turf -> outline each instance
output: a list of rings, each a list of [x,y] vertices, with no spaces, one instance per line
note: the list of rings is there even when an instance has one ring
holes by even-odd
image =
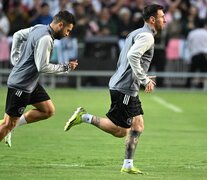
[[[89,112],[103,117],[108,110],[110,101],[108,93],[108,90],[84,90],[64,89],[48,90],[48,91],[56,107],[56,114],[48,120],[18,128],[13,135],[13,145],[9,149],[2,141],[0,144],[0,180],[8,180],[12,179],[19,180],[27,179],[32,180],[45,180],[50,179],[59,180],[98,180],[155,179],[172,180],[207,179],[207,108],[206,102],[207,94],[203,92],[171,91],[156,91],[148,95],[141,91],[140,97],[145,113],[145,130],[140,139],[135,157],[135,165],[145,172],[145,175],[136,175],[120,174],[120,169],[123,161],[124,153],[124,138],[119,139],[103,132],[90,125],[84,124],[74,127],[68,132],[64,132],[63,128],[68,117],[79,106],[84,106]],[[0,114],[3,118],[6,89],[0,87]],[[176,112],[169,104],[179,108],[182,112]],[[164,105],[153,97],[164,100]]]

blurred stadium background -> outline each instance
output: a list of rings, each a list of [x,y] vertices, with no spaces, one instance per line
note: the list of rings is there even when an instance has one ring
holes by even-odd
[[[157,76],[157,88],[188,88],[207,91],[207,76],[205,70],[195,68],[192,73],[191,66],[191,55],[188,48],[188,36],[191,31],[199,28],[207,18],[207,4],[206,0],[152,0],[154,1],[143,0],[71,0],[0,0],[0,87],[5,85],[11,66],[9,59],[12,37],[13,33],[20,29],[29,27],[36,24],[49,24],[53,16],[60,10],[66,9],[73,13],[76,17],[77,24],[71,36],[55,42],[54,52],[51,61],[54,63],[63,63],[76,58],[79,60],[79,66],[76,72],[71,73],[71,78],[64,76],[43,76],[42,82],[45,86],[56,87],[66,87],[99,86],[107,86],[109,78],[116,68],[117,59],[125,38],[129,32],[142,26],[143,22],[141,15],[142,10],[145,5],[151,3],[160,3],[165,7],[165,11],[167,23],[165,30],[156,36],[155,51],[155,55],[151,64],[150,73]],[[202,53],[207,54],[205,46]],[[190,83],[186,82],[190,78]]]

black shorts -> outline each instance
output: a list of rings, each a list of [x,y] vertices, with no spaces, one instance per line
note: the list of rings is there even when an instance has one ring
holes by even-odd
[[[34,91],[31,93],[27,93],[21,90],[16,89],[12,88],[8,88],[5,112],[9,115],[15,117],[19,117],[23,114],[25,109],[27,105],[33,104],[45,101],[50,99],[50,97],[42,86],[38,84]]]
[[[109,111],[106,115],[112,122],[118,126],[125,128],[130,128],[131,126],[133,117],[138,116],[136,115],[144,114],[143,110],[141,106],[141,103],[138,96],[134,97],[127,95],[115,90],[110,90],[111,100],[111,106]]]

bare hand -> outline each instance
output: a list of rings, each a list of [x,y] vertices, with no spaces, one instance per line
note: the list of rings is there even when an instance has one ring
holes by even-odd
[[[70,61],[69,62],[69,67],[72,71],[73,70],[78,66],[78,60],[72,60]]]
[[[146,93],[149,93],[153,91],[156,84],[153,80],[150,79],[150,82],[146,85],[145,90]]]

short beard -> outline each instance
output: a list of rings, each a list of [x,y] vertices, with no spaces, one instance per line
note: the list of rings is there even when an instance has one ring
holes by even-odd
[[[63,34],[62,30],[61,30],[55,34],[54,37],[54,38],[59,40],[63,38],[64,37]]]

